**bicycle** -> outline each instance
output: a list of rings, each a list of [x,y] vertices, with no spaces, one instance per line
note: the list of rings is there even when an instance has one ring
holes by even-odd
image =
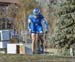
[[[38,33],[37,31],[36,36],[35,46],[34,53],[37,54],[43,54],[44,52],[45,46],[44,45],[44,41],[43,44],[40,38],[41,35],[44,35],[44,39],[46,39],[46,35],[43,33]],[[30,34],[30,40],[31,38],[31,32]]]

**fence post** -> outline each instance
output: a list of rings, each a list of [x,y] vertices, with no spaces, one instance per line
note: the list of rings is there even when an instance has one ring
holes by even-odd
[[[73,47],[70,47],[70,56],[74,57],[72,56],[74,56],[73,50]]]

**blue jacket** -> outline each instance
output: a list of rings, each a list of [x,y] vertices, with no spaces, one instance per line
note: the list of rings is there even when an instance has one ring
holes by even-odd
[[[43,27],[44,25],[46,32],[48,29],[48,24],[47,24],[45,19],[44,18],[42,14],[39,14],[38,18],[35,18],[33,14],[32,14],[30,15],[29,15],[28,19],[28,23],[27,27],[29,31],[30,29],[32,33],[38,33],[36,32],[41,33],[43,33],[44,32]],[[43,26],[42,27],[42,25],[43,25]]]

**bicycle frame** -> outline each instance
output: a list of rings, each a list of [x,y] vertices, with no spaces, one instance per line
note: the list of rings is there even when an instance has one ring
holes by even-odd
[[[42,44],[40,37],[39,39],[39,34],[41,33],[36,33],[36,36],[35,47],[36,45],[35,50],[36,50],[35,53],[39,53],[39,54],[44,52],[44,44],[43,46],[44,42]]]
[[[44,53],[45,49],[45,45],[43,44],[46,42],[42,42],[44,43],[42,44],[40,39],[39,36],[40,33],[36,33],[36,36],[35,47],[34,51],[36,55],[38,53],[39,54]],[[43,38],[44,36],[43,40],[46,41],[46,36],[47,35],[43,34]],[[29,36],[31,39],[31,32]],[[41,44],[43,45],[41,48]]]

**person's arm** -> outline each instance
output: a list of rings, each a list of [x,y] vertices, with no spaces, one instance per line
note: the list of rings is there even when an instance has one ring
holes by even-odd
[[[46,31],[48,32],[48,25],[44,17],[42,20],[43,26],[44,26]]]
[[[32,20],[28,19],[28,23],[27,28],[30,32],[31,30],[31,21]]]

